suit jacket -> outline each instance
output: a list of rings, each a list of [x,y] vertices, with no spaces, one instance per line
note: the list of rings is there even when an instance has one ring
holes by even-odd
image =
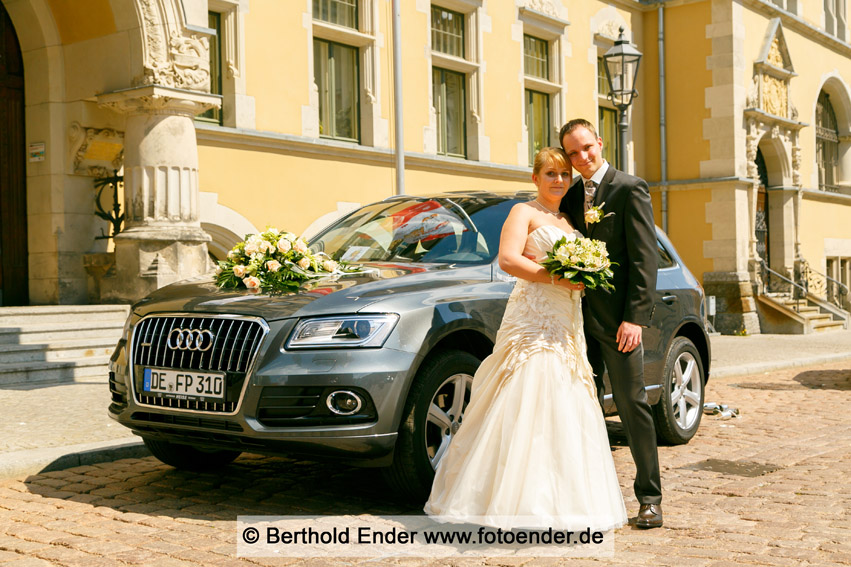
[[[589,330],[614,335],[623,320],[647,327],[650,322],[654,300],[658,262],[658,254],[650,195],[645,181],[620,171],[609,165],[595,196],[594,206],[603,205],[603,214],[615,213],[586,228],[584,220],[584,184],[581,176],[569,189],[561,204],[561,211],[567,215],[574,227],[586,236],[606,243],[610,260],[617,263],[613,268],[614,291],[586,290],[586,326]]]

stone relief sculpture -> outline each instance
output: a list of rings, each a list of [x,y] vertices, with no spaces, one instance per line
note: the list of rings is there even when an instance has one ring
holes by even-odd
[[[526,4],[526,8],[542,13],[557,19],[560,17],[557,9],[551,0],[527,0]]]
[[[178,19],[164,17],[163,11],[172,8],[176,15],[181,13],[167,2],[161,3],[156,0],[136,0],[141,17],[144,36],[144,47],[145,51],[143,75],[136,80],[137,85],[157,85],[206,92],[210,91],[209,42],[207,38],[196,35],[186,36]]]

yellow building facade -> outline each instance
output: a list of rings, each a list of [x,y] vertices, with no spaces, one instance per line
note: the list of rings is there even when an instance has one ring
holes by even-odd
[[[271,226],[307,234],[352,208],[399,193],[475,190],[512,191],[531,188],[529,157],[542,145],[558,145],[557,130],[568,118],[585,117],[597,123],[610,161],[650,183],[657,224],[665,229],[688,266],[715,299],[715,325],[724,332],[772,330],[772,318],[762,316],[772,292],[792,290],[785,277],[842,303],[851,274],[851,49],[844,0],[399,0],[400,43],[394,47],[394,1],[386,0],[2,0],[0,35],[10,39],[0,73],[0,108],[12,119],[0,126],[0,163],[11,164],[1,176],[0,305],[127,301],[176,279],[202,273],[244,235]],[[621,30],[643,54],[637,78],[638,96],[630,107],[627,155],[617,155],[617,111],[609,100],[600,61]],[[124,229],[114,240],[98,238],[110,225],[95,214],[96,180],[117,173],[123,176]],[[112,210],[111,185],[99,199],[104,212]]]

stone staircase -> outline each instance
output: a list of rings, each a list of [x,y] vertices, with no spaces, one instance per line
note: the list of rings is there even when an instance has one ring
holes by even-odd
[[[806,334],[836,330],[848,329],[851,315],[844,311],[816,297],[810,295],[805,299],[793,300],[790,293],[764,293],[757,296],[757,301],[762,333],[793,334]]]
[[[0,387],[47,383],[68,382],[95,379],[107,380],[107,364],[118,340],[129,312],[129,305],[97,305],[61,306],[0,307]]]

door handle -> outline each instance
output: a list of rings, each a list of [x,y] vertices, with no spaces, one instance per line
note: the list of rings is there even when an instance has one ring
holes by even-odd
[[[670,305],[677,301],[678,297],[675,295],[666,295],[662,297],[662,301],[669,305]]]

